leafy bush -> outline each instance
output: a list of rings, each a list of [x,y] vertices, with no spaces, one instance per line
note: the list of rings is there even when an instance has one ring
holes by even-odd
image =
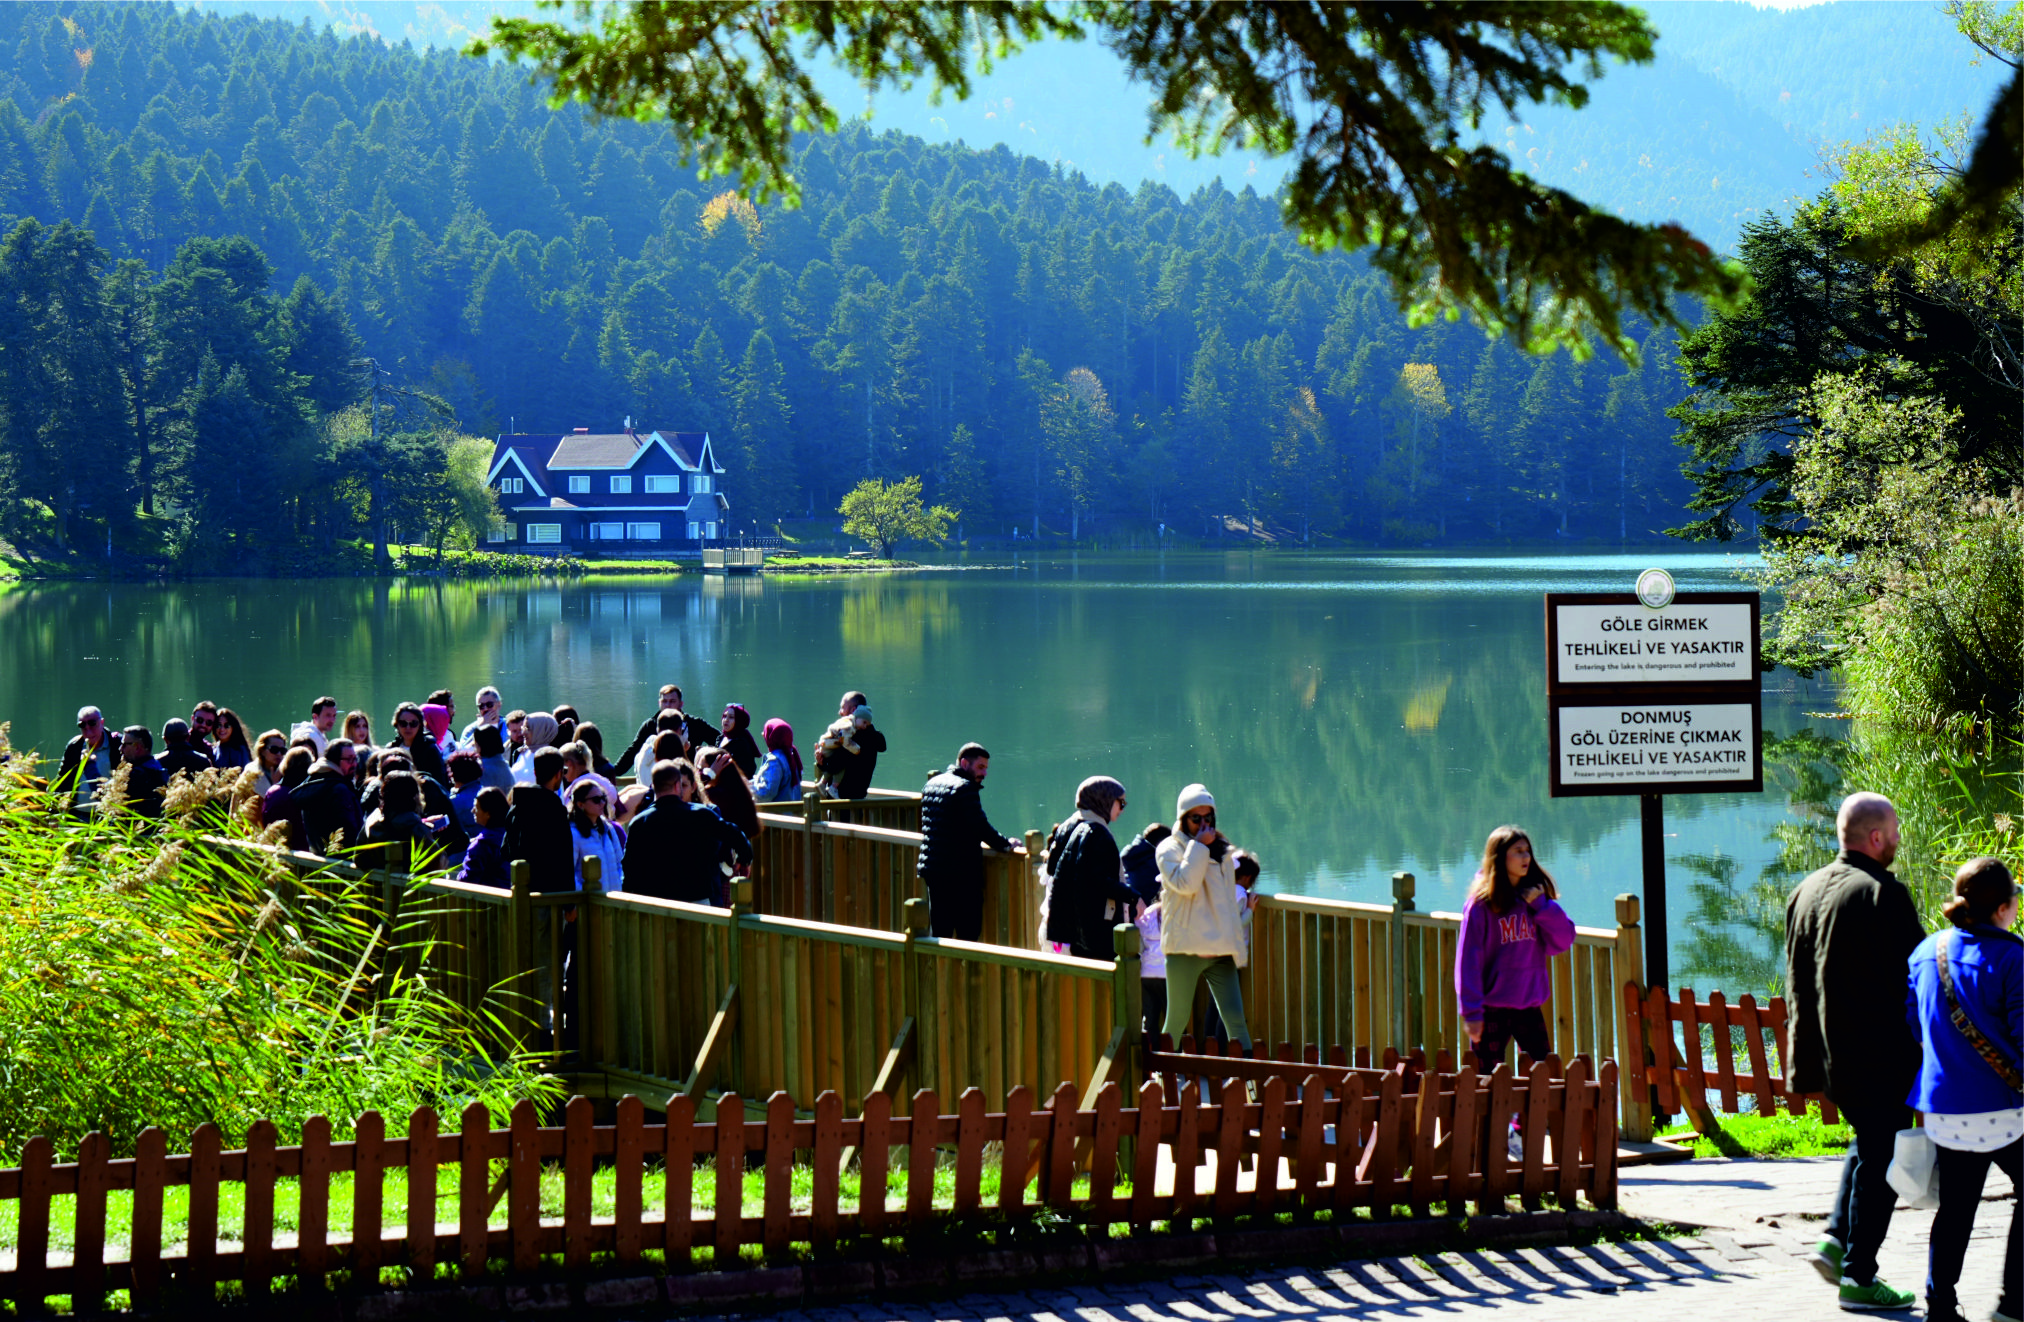
[[[198,1123],[216,1122],[231,1143],[261,1116],[293,1135],[310,1115],[326,1114],[342,1129],[361,1109],[379,1109],[398,1127],[418,1104],[449,1111],[480,1099],[502,1120],[517,1098],[558,1099],[562,1090],[525,1055],[492,1051],[487,1018],[471,1015],[436,987],[442,973],[434,951],[414,940],[430,897],[413,894],[401,930],[389,936],[379,925],[381,897],[375,887],[324,876],[305,886],[283,865],[204,844],[202,834],[251,835],[244,819],[227,813],[236,786],[216,773],[175,786],[160,824],[111,813],[80,821],[28,775],[29,758],[0,763],[0,969],[0,1162],[14,1160],[27,1138],[43,1133],[63,1152],[96,1129],[127,1153],[141,1128],[159,1124],[179,1143]]]

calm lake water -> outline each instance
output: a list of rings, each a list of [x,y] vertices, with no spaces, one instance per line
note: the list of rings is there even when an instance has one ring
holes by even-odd
[[[1457,909],[1486,831],[1505,820],[1526,824],[1578,922],[1613,925],[1612,896],[1641,889],[1637,800],[1548,798],[1542,593],[1628,589],[1640,568],[1663,562],[1685,589],[1736,588],[1735,557],[1667,555],[1518,557],[1238,554],[1055,556],[998,568],[947,566],[913,574],[812,579],[608,578],[567,586],[520,583],[216,580],[155,586],[62,584],[0,592],[0,710],[17,746],[59,750],[79,705],[96,702],[114,723],[160,724],[205,697],[236,708],[254,731],[300,719],[319,692],[370,711],[383,738],[395,703],[450,685],[464,722],[480,684],[498,684],[509,706],[537,710],[570,701],[622,745],[666,681],[683,684],[692,709],[713,716],[727,700],[792,722],[805,755],[845,688],[866,690],[890,745],[876,783],[913,789],[969,738],[994,751],[985,804],[1007,834],[1059,820],[1084,776],[1111,773],[1129,787],[1128,825],[1171,817],[1176,791],[1194,779],[1212,787],[1225,831],[1263,857],[1268,890],[1385,902],[1393,870],[1416,872],[1422,909]],[[1791,817],[1782,792],[1670,797],[1666,805],[1675,946],[1706,857],[1732,861],[1746,884],[1775,856],[1770,830]],[[1831,689],[1778,672],[1765,679],[1765,726],[1780,736],[1808,726],[1838,738],[1840,722],[1807,717],[1835,706]]]

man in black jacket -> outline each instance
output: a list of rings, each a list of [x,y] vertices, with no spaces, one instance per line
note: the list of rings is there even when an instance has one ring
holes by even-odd
[[[981,806],[980,788],[987,775],[990,755],[982,746],[969,742],[959,750],[957,762],[925,784],[922,802],[922,837],[917,870],[929,897],[931,935],[975,941],[981,936],[984,874],[980,847],[987,846],[1000,852],[1020,852],[1020,847],[993,829]]]
[[[630,822],[623,864],[626,892],[689,903],[721,906],[725,863],[750,864],[753,848],[743,831],[725,820],[712,808],[697,801],[697,772],[686,759],[657,762],[652,773],[653,802]]]
[[[311,852],[328,854],[335,848],[352,848],[359,843],[365,817],[353,781],[357,761],[355,747],[349,740],[340,739],[330,742],[323,757],[289,796],[299,815],[305,839]]]
[[[681,716],[690,750],[718,743],[719,731],[705,720],[685,714],[683,691],[679,685],[671,683],[661,686],[657,710],[640,724],[631,742],[612,764],[623,774],[630,768],[641,750],[652,741],[657,731],[657,723],[662,713],[675,712]]]
[[[525,860],[530,864],[530,889],[536,892],[564,892],[576,889],[573,850],[568,813],[557,794],[563,772],[563,757],[557,749],[545,748],[536,753],[533,766],[537,784],[516,786],[509,796],[510,807],[503,850],[509,865],[514,861]]]
[[[162,737],[166,750],[159,760],[164,772],[171,777],[183,773],[193,779],[211,768],[210,759],[190,746],[190,727],[184,720],[172,718],[163,726]]]
[[[1912,1124],[1907,1099],[1921,1065],[1921,1045],[1905,1014],[1907,960],[1926,935],[1908,890],[1889,869],[1901,840],[1895,807],[1880,794],[1856,793],[1843,800],[1836,821],[1841,849],[1834,862],[1807,877],[1789,898],[1786,921],[1787,985],[1791,1008],[1787,1087],[1794,1095],[1825,1091],[1854,1129],[1835,1202],[1811,1262],[1821,1274],[1839,1287],[1842,1308],[1865,1311],[1909,1308],[1915,1295],[1889,1287],[1877,1277],[1877,1254],[1888,1230],[1897,1197],[1886,1178],[1898,1131]]]
[[[67,795],[75,806],[89,807],[99,787],[122,762],[121,740],[113,738],[100,709],[94,706],[85,706],[77,712],[77,723],[80,733],[66,743],[52,789]]]
[[[857,746],[857,753],[842,752],[843,766],[835,782],[835,793],[840,799],[860,800],[866,797],[870,788],[879,754],[887,750],[887,739],[869,722],[856,728],[851,739]],[[839,704],[839,717],[848,717],[869,703],[865,694],[854,691],[844,695]]]
[[[160,817],[164,807],[164,795],[168,778],[160,763],[153,756],[153,735],[143,724],[126,727],[122,734],[121,763],[128,768],[125,798],[125,809],[143,817]]]

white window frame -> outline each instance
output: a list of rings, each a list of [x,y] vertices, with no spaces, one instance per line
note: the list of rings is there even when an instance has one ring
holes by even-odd
[[[699,474],[693,478],[692,490],[696,493],[707,494],[713,492],[713,478],[707,475]]]
[[[572,475],[567,478],[567,494],[588,494],[590,490],[590,478],[586,475]]]
[[[610,476],[609,483],[609,493],[614,494],[630,494],[632,490],[632,479],[630,475]]]
[[[625,541],[625,523],[599,521],[589,524],[589,536],[591,540],[606,541]]]
[[[488,533],[487,543],[507,543],[517,540],[517,525],[507,522],[493,523]]]
[[[500,479],[500,493],[515,495],[524,493],[525,479],[515,477]]]
[[[544,544],[561,544],[561,525],[557,523],[529,523],[524,527],[525,541],[529,545]]]
[[[716,540],[718,537],[718,524],[713,521],[705,522],[704,529],[704,535],[706,540]]]
[[[657,522],[633,522],[626,525],[627,541],[649,541],[658,542],[661,538],[661,524]]]
[[[688,540],[701,540],[701,524],[697,521],[690,521],[688,524]]]
[[[647,474],[645,478],[644,492],[651,494],[682,494],[682,480],[680,475],[661,475]]]

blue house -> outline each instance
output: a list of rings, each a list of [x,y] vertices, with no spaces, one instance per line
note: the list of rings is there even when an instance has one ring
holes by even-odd
[[[723,468],[716,462],[707,432],[626,431],[599,434],[582,427],[568,434],[512,434],[499,436],[488,476],[504,517],[488,538],[494,549],[607,554],[677,549],[722,539],[729,534],[729,503],[719,487]]]

